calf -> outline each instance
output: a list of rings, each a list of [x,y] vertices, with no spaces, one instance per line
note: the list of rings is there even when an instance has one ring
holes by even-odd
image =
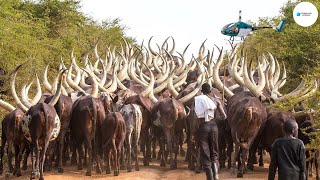
[[[110,174],[111,173],[110,168],[110,150],[112,150],[113,162],[114,167],[113,168],[114,172],[114,176],[118,176],[120,172],[120,159],[121,149],[123,145],[126,135],[126,125],[124,120],[120,112],[112,112],[111,114],[110,112],[102,123],[101,128],[101,135],[102,139],[101,141],[103,145],[102,147],[105,152],[106,158],[105,157],[106,163],[106,174]]]
[[[128,105],[124,105],[121,109],[120,111],[125,121],[126,127],[126,136],[125,141],[127,161],[127,171],[130,172],[132,171],[132,161],[131,163],[132,147],[133,147],[134,154],[135,158],[135,170],[139,172],[138,152],[138,144],[140,136],[142,121],[142,114],[140,106],[135,104],[130,104]]]
[[[12,111],[5,116],[2,122],[2,130],[0,156],[0,174],[2,174],[3,168],[3,161],[4,149],[7,141],[8,146],[7,147],[7,152],[9,173],[13,173],[12,172],[18,176],[21,176],[20,164],[21,160],[21,156],[18,156],[20,151],[24,151],[25,148],[27,143],[21,131],[21,128],[19,127],[19,123],[24,115],[23,111],[19,109],[14,109],[16,110]],[[12,156],[13,148],[14,146],[15,158],[15,168],[13,172],[12,160]]]

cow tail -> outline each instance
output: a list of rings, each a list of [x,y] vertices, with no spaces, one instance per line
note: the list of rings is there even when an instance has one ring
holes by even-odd
[[[45,132],[48,132],[49,129],[47,128],[49,127],[48,122],[48,114],[46,110],[45,109],[43,104],[41,104],[41,107],[44,114],[44,119],[45,117],[44,121],[45,119]],[[49,135],[51,135],[50,133]],[[50,138],[51,140],[51,137]]]
[[[245,136],[246,136],[248,129],[249,125],[251,122],[253,118],[253,109],[251,108],[247,108],[245,111],[245,116],[247,119],[248,120],[247,127],[245,130]],[[239,143],[240,143],[240,147],[244,148],[248,148],[249,146],[248,142],[241,142],[241,138],[239,141],[238,136],[236,132],[236,137]]]
[[[96,142],[95,141],[96,134],[97,120],[97,111],[98,111],[97,107],[95,103],[93,103],[92,116],[93,120],[93,124],[92,131],[93,136],[92,138],[94,146]]]

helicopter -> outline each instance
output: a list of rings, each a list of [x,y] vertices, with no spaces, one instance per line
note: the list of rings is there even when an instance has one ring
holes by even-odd
[[[285,19],[281,20],[281,21],[278,26],[267,26],[255,27],[247,23],[242,22],[241,19],[241,9],[239,12],[239,20],[238,22],[230,23],[226,25],[222,28],[221,33],[224,35],[230,36],[230,40],[231,40],[233,44],[234,38],[235,37],[241,37],[241,40],[245,40],[244,39],[247,35],[253,31],[262,29],[271,28],[277,31],[277,32],[281,32],[283,28],[286,21]]]

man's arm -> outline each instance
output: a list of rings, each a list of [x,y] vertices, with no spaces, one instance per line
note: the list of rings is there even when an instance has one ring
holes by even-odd
[[[227,117],[227,116],[220,101],[219,100],[215,101],[217,102],[217,107],[220,113],[223,115],[224,119],[228,118]]]
[[[275,178],[276,171],[278,166],[278,160],[276,147],[277,145],[276,146],[277,142],[276,144],[277,141],[275,141],[272,146],[271,156],[271,160],[269,168],[268,180],[274,180]]]
[[[299,160],[300,160],[299,164],[300,170],[300,175],[299,180],[305,180],[307,179],[306,170],[306,165],[305,150],[303,142],[301,141],[300,151],[299,154],[300,156]]]

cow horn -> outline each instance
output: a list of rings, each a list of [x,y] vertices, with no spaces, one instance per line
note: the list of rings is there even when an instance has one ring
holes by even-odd
[[[38,103],[41,98],[42,94],[42,91],[39,79],[37,73],[34,75],[36,76],[37,88],[37,92],[34,98],[32,99],[31,104],[35,105],[36,104]]]
[[[173,42],[172,47],[172,49],[168,52],[171,54],[173,54],[175,50],[175,41],[173,37],[171,36],[170,36]]]
[[[284,80],[279,86],[279,88],[283,87],[286,82],[286,78],[287,78],[286,74],[286,70],[284,62],[283,63],[283,70],[282,79],[284,79]]]
[[[184,50],[182,56],[179,52],[179,54],[181,58],[182,63],[179,69],[177,70],[177,74],[179,74],[183,72],[185,68],[186,64],[185,55],[187,50],[191,43],[190,42]]]
[[[113,70],[112,79],[112,85],[111,83],[110,87],[107,88],[107,92],[112,93],[117,90],[117,73],[116,73],[118,69],[118,62],[116,62],[116,63]]]
[[[236,82],[238,84],[242,86],[245,86],[245,84],[242,77],[239,74],[237,69],[238,65],[238,63],[240,60],[240,58],[237,58],[235,54],[231,59],[233,59],[232,62],[233,62],[231,66],[231,76]]]
[[[261,66],[260,62],[258,60],[258,68],[257,66],[258,70],[259,78],[257,89],[258,92],[262,92],[262,91],[264,88],[266,84],[266,81],[264,73]]]
[[[277,59],[275,59],[275,71],[273,79],[273,83],[274,85],[278,82],[280,75],[280,67],[279,63]]]
[[[243,77],[246,86],[256,97],[260,97],[261,95],[262,100],[265,100],[266,98],[262,93],[262,91],[258,91],[260,90],[250,81],[247,69],[247,58],[244,58],[244,62],[243,75],[244,79]],[[260,69],[261,71],[261,68]],[[260,82],[260,79],[259,80]]]
[[[72,69],[72,64],[74,63],[71,63],[69,69],[68,68],[68,73],[66,79],[69,86],[73,89],[77,91],[82,92],[82,93],[87,94],[82,88],[78,86],[78,84],[71,79],[71,74],[70,76]],[[80,82],[81,80],[81,74],[80,76]]]
[[[26,107],[20,100],[16,93],[15,86],[15,80],[18,69],[23,65],[19,65],[13,72],[14,73],[10,76],[10,80],[11,92],[14,99],[19,108],[24,112],[27,112],[30,107]]]
[[[150,52],[155,56],[158,54],[151,48],[151,44],[149,43],[151,43],[151,39],[154,37],[152,35],[148,42],[148,47]]]
[[[31,102],[29,101],[27,96],[26,89],[26,84],[24,84],[21,90],[21,95],[20,93],[21,97],[21,101],[25,106],[30,107],[32,106]]]
[[[45,69],[44,72],[43,79],[43,83],[45,87],[48,91],[52,93],[51,91],[52,87],[50,83],[48,82],[47,75],[48,68],[49,64],[48,64]]]
[[[172,80],[173,82],[172,75],[173,77],[173,72],[171,72],[168,78],[168,84],[167,85],[169,86],[167,86],[170,92],[175,99],[179,94],[176,89],[175,90]]]
[[[195,89],[191,92],[185,96],[177,100],[180,101],[182,103],[184,103],[188,101],[196,95],[200,89],[202,85],[205,81],[205,77],[204,74],[202,74],[198,77],[197,81],[197,85]]]
[[[74,66],[77,74],[74,80],[74,82],[77,86],[80,82],[81,78],[81,70],[77,64],[74,57],[73,59],[72,57],[72,63]],[[68,74],[69,76],[69,71]]]
[[[143,82],[138,78],[137,77],[134,71],[134,67],[133,62],[134,64],[134,59],[132,59],[129,63],[129,74],[130,78],[134,80],[136,82],[146,87],[148,86],[147,84]]]
[[[0,106],[7,110],[7,111],[11,112],[15,110],[16,108],[9,103],[4,101],[0,99]]]
[[[128,66],[128,62],[126,58],[121,54],[120,54],[122,57],[124,64],[119,73],[118,72],[118,77],[120,81],[123,81],[127,76]]]
[[[57,102],[60,97],[61,93],[62,81],[63,75],[66,71],[66,69],[64,70],[59,72],[58,77],[59,82],[58,80],[58,82],[57,89],[53,97],[49,103],[48,104],[52,106],[54,106]]]
[[[154,82],[155,84],[154,76],[151,70],[149,70],[151,69],[147,67],[147,65],[143,64],[146,66],[148,70],[150,75],[150,80],[149,84],[145,90],[141,93],[142,96],[147,97],[152,89],[154,88]]]
[[[214,67],[213,72],[213,80],[215,85],[221,92],[224,91],[225,91],[227,97],[230,97],[234,95],[233,92],[232,92],[222,83],[220,78],[219,75],[219,69],[223,61],[223,57],[224,53],[223,52],[223,47],[220,51],[220,53],[217,61]]]

